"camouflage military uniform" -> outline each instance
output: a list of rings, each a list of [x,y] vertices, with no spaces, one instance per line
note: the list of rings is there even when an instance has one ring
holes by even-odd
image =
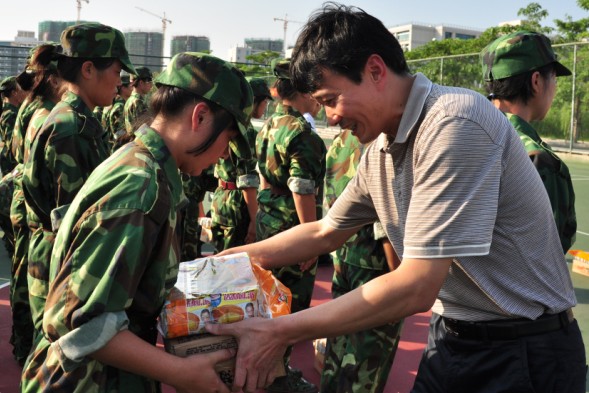
[[[247,205],[242,190],[248,188],[258,189],[259,185],[259,176],[256,170],[256,161],[254,157],[255,143],[245,147],[248,151],[240,151],[238,145],[232,144],[228,159],[220,159],[215,168],[215,176],[221,180],[221,185],[215,191],[211,205],[212,231],[215,248],[219,251],[244,244],[250,222],[250,217]],[[248,131],[248,143],[253,135],[257,135],[252,125]]]
[[[299,220],[291,192],[315,195],[317,188],[324,182],[326,148],[322,139],[312,131],[309,124],[301,114],[289,107],[285,107],[288,112],[276,112],[260,131],[256,141],[256,152],[258,159],[259,171],[273,188],[258,191],[258,213],[256,217],[257,240],[264,240],[299,224]],[[311,300],[317,266],[315,265],[302,273],[298,265],[275,269],[274,274],[283,283],[292,290],[292,313],[309,307]]]
[[[11,343],[13,347],[13,353],[17,361],[22,364],[26,358],[31,348],[33,333],[33,327],[29,301],[29,295],[27,279],[28,263],[28,252],[30,232],[27,222],[24,195],[22,188],[23,164],[25,156],[24,145],[25,134],[31,119],[36,110],[42,106],[42,102],[39,98],[32,101],[27,100],[21,106],[17,118],[13,136],[12,150],[18,164],[15,169],[14,188],[10,214],[11,221],[15,238],[15,250],[12,263],[10,295],[13,322],[12,327]]]
[[[4,102],[2,108],[2,112],[0,116],[0,136],[3,143],[0,153],[0,168],[3,174],[7,174],[16,166],[16,162],[12,154],[11,148],[12,136],[19,108],[7,102]]]
[[[117,140],[126,133],[125,124],[124,113],[125,100],[119,95],[117,95],[114,101],[112,106],[104,113],[105,125],[105,130],[109,136],[109,137],[112,142],[112,149],[113,151],[120,147],[117,143]]]
[[[200,238],[201,228],[198,222],[199,212],[199,206],[203,201],[207,191],[214,191],[217,184],[217,180],[213,175],[213,166],[205,171],[199,176],[190,176],[182,173],[183,189],[188,202],[183,215],[185,220],[183,224],[184,230],[183,237],[181,243],[181,257],[182,261],[192,260],[202,256],[201,252],[202,244]]]
[[[321,378],[321,392],[382,392],[385,387],[399,341],[402,322],[399,322],[352,334],[327,339],[325,365]],[[388,272],[385,254],[380,239],[385,236],[383,231],[375,231],[373,225],[367,225],[354,235],[339,249],[334,252],[334,273],[332,285],[332,293],[334,298],[341,296],[377,277]],[[326,194],[325,199],[327,207],[330,208],[354,175],[362,153],[362,147],[357,138],[353,136],[349,130],[344,130],[334,140],[327,153]]]
[[[138,118],[147,112],[147,105],[139,93],[133,92],[129,98],[124,105],[124,114],[125,128],[128,133],[132,134],[134,131],[134,124]]]
[[[541,138],[533,127],[527,122],[517,115],[505,113],[510,122],[518,133],[527,152],[538,171],[548,193],[564,253],[568,251],[574,242],[577,228],[577,224],[575,208],[575,195],[569,170],[567,166]]]
[[[136,140],[120,149],[92,174],[64,218],[56,241],[50,276],[51,282],[43,324],[44,335],[38,343],[23,373],[22,392],[36,392],[58,386],[67,392],[154,392],[160,390],[158,382],[108,366],[84,356],[76,362],[60,352],[57,348],[84,347],[84,336],[110,334],[106,342],[127,324],[130,331],[154,345],[157,337],[156,322],[167,292],[174,285],[177,274],[179,247],[177,235],[178,211],[183,197],[180,175],[174,161],[160,136],[153,130],[146,126],[138,130]],[[103,328],[111,319],[114,329]],[[79,332],[78,341],[72,334],[75,328]],[[92,285],[77,285],[81,280]],[[132,277],[141,278],[137,282]]]
[[[4,233],[3,240],[9,257],[12,259],[14,251],[14,236],[12,226],[10,219],[10,208],[14,190],[14,176],[12,172],[8,172],[0,181],[0,227]]]
[[[43,123],[43,113],[36,114],[32,120],[26,138],[30,140],[30,154],[25,165],[23,180],[23,188],[28,209],[27,218],[31,234],[29,249],[28,279],[31,308],[35,330],[40,332],[47,289],[49,263],[55,235],[52,226],[52,211],[57,208],[66,209],[91,173],[108,155],[108,149],[103,138],[104,131],[95,117],[80,97],[69,91],[54,108]]]
[[[119,332],[126,329],[154,346],[157,338],[156,321],[167,294],[176,282],[178,268],[180,219],[179,213],[185,200],[179,171],[175,159],[159,134],[145,124],[136,133],[136,139],[118,150],[94,171],[63,217],[51,261],[50,285],[43,323],[43,332],[23,371],[21,386],[22,392],[35,392],[52,389],[73,392],[160,392],[159,382],[106,365],[88,356],[106,345]],[[175,56],[156,83],[178,87],[216,103],[233,115],[243,136],[252,105],[251,91],[241,73],[227,63],[207,55],[182,53]]]

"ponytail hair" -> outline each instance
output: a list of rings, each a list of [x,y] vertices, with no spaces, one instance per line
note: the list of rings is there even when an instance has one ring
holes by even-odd
[[[30,98],[33,99],[39,96],[43,98],[51,98],[54,93],[53,87],[49,81],[49,77],[53,75],[57,75],[56,56],[56,46],[52,44],[44,44],[35,48],[25,70],[19,77],[24,73],[28,76],[24,80],[31,79],[30,88],[25,90],[30,90]]]

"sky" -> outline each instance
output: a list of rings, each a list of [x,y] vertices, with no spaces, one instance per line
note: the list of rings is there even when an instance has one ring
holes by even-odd
[[[274,0],[268,1],[254,0],[82,0],[81,19],[95,21],[112,26],[122,31],[162,31],[161,15],[172,21],[167,24],[165,55],[169,55],[169,40],[176,35],[202,35],[210,37],[212,53],[226,61],[230,47],[243,46],[245,38],[261,38],[284,39],[284,21],[274,21],[274,17],[291,21],[287,25],[286,41],[289,46],[294,45],[300,29],[309,16],[323,4],[322,0]],[[484,30],[501,22],[519,19],[517,15],[518,10],[527,6],[532,0],[494,0],[490,1],[460,0],[441,1],[437,0],[349,0],[341,3],[358,6],[379,19],[388,27],[413,22],[436,25],[443,24]],[[38,22],[46,20],[68,21],[77,19],[77,0],[25,0],[26,12],[20,7],[3,7],[1,12],[0,41],[13,40],[19,30],[33,31],[38,35]],[[564,19],[568,14],[575,20],[589,16],[588,12],[578,7],[576,0],[533,0],[549,13],[543,23],[554,27],[553,19]],[[138,7],[150,12],[141,11]]]

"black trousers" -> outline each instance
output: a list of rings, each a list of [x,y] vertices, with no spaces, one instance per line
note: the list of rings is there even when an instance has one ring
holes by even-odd
[[[432,314],[427,346],[423,355],[412,392],[417,393],[445,392],[450,393],[496,393],[500,392],[521,393],[531,392],[585,393],[587,367],[583,340],[576,320],[560,330],[511,340],[493,341],[483,341],[459,338],[447,332],[442,318],[437,314]]]

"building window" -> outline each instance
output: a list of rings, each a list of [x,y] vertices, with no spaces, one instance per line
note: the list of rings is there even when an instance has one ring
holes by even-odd
[[[474,39],[475,37],[474,35],[458,33],[456,33],[455,37],[458,39]]]
[[[452,36],[452,32],[445,32],[444,34],[444,38],[447,39],[453,38]]]
[[[410,32],[408,31],[404,31],[396,34],[396,37],[398,41],[409,41],[410,39]]]

